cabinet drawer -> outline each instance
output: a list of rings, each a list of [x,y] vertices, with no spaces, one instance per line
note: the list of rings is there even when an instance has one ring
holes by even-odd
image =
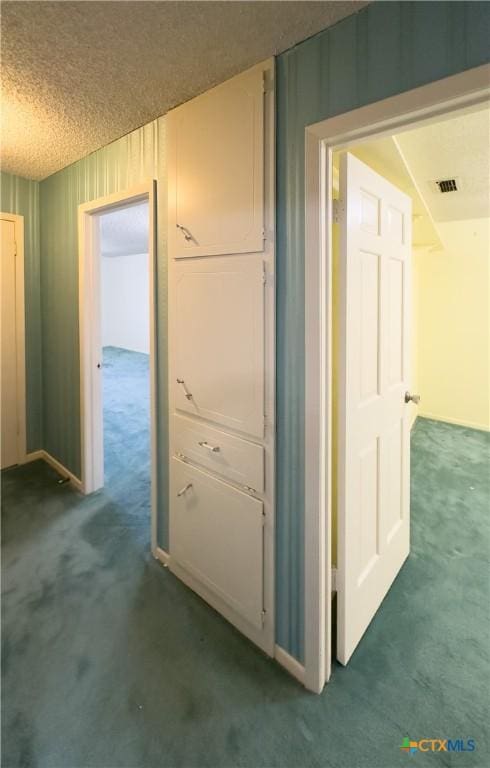
[[[196,579],[220,598],[239,614],[260,629],[262,625],[263,595],[263,503],[202,471],[176,459],[172,459],[171,486],[171,532],[170,549],[171,557]]]
[[[174,445],[175,451],[181,454],[191,461],[214,472],[231,481],[243,486],[247,486],[260,493],[264,491],[264,448],[258,445],[192,420],[178,415],[174,415]]]

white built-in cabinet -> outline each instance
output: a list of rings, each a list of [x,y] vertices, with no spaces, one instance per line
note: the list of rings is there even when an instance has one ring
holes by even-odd
[[[274,654],[274,399],[275,383],[274,186],[274,61],[267,61],[177,108],[168,115],[169,226],[170,509],[169,520],[169,565],[172,571],[265,651]]]

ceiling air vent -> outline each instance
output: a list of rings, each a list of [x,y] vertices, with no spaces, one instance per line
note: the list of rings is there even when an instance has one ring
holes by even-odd
[[[444,180],[437,180],[433,182],[436,188],[436,191],[439,191],[441,193],[455,192],[458,191],[457,179],[446,179]]]

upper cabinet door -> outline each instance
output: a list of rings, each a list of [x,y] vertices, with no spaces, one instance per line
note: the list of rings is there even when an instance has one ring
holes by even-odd
[[[169,178],[169,225],[170,255],[175,258],[255,252],[263,251],[264,225],[264,96],[263,71],[259,68],[240,75],[190,101],[168,114]]]
[[[188,260],[177,265],[173,300],[174,308],[171,332],[171,343],[174,350],[173,385],[175,408],[246,434],[262,438],[264,430],[264,303],[263,262],[260,256]]]

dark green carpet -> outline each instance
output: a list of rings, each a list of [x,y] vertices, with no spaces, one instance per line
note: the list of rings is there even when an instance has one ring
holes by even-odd
[[[412,515],[413,525],[412,554],[346,670],[336,666],[332,679],[321,698],[306,692],[158,564],[148,554],[148,531],[137,525],[131,509],[106,492],[83,499],[68,486],[57,486],[55,472],[40,462],[4,472],[3,687],[3,766],[36,766],[49,768],[203,766],[385,768],[409,765],[488,766],[489,758],[486,727],[489,679],[488,654],[489,435],[420,419],[413,433]],[[398,749],[403,736],[476,739],[476,752],[463,754],[439,753],[408,755]]]
[[[103,351],[104,452],[105,486],[113,501],[124,506],[126,516],[133,517],[143,525],[146,534],[149,535],[150,515],[150,448],[149,355],[114,347],[105,347]]]

